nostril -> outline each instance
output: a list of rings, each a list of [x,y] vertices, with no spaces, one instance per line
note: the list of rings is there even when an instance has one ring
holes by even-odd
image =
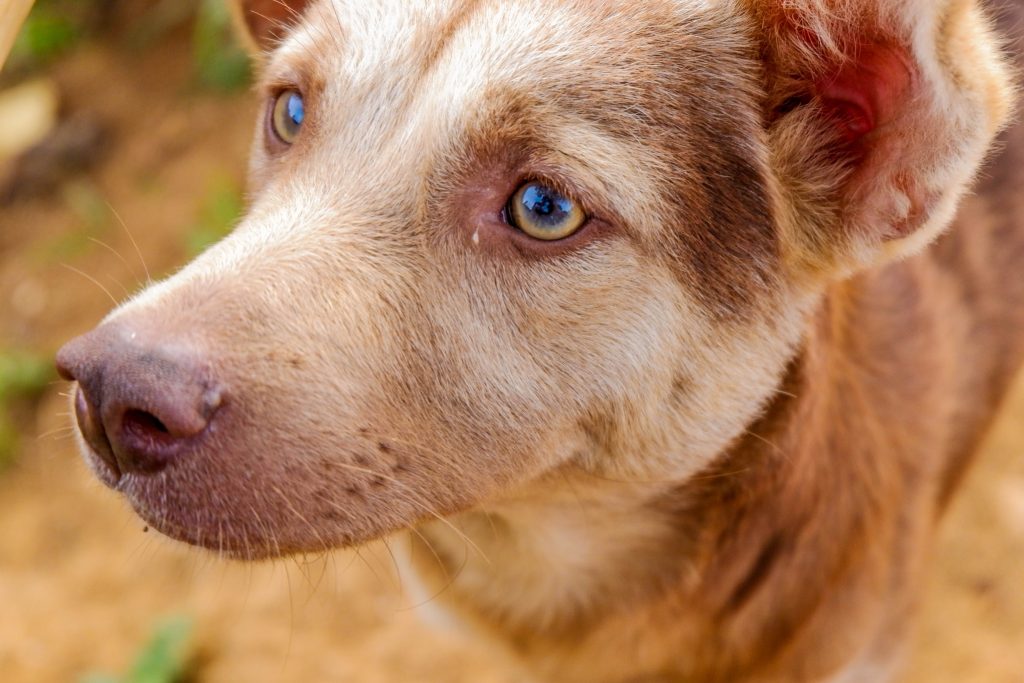
[[[79,384],[74,406],[82,433],[94,453],[112,472],[112,479],[131,473],[155,473],[202,446],[200,441],[224,402],[224,388],[215,380],[211,364],[200,352],[183,341],[155,340],[157,331],[143,327],[109,323],[64,345],[57,355],[56,364],[60,375]]]
[[[133,410],[127,410],[123,418],[122,427],[126,432],[133,432],[139,435],[170,435],[168,428],[156,416],[144,411],[131,409]]]
[[[188,435],[182,434],[180,429],[172,429],[166,422],[150,412],[138,409],[127,409],[121,418],[120,427],[114,442],[114,449],[124,468],[139,472],[154,473],[162,469],[170,463],[184,447],[184,443]]]
[[[216,409],[205,404],[201,396],[190,396],[188,392],[180,392],[181,387],[163,386],[164,393],[159,399],[152,396],[148,400],[154,403],[151,409],[128,406],[118,408],[115,403],[110,405],[107,420],[109,437],[118,462],[123,470],[144,473],[157,473],[192,447],[194,437],[198,437],[205,432]]]

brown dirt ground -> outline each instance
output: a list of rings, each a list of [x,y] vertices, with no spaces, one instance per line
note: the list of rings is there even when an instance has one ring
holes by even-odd
[[[68,417],[62,384],[54,384],[34,412],[18,416],[26,436],[16,466],[0,474],[0,679],[9,683],[71,681],[87,671],[124,671],[157,620],[172,613],[195,616],[200,681],[301,681],[510,683],[521,678],[470,641],[426,627],[400,592],[384,546],[372,546],[357,554],[343,552],[305,564],[293,562],[255,566],[226,564],[146,533],[124,504],[88,476],[67,434]],[[219,176],[241,179],[254,113],[252,98],[202,95],[188,88],[189,55],[185,46],[173,41],[131,59],[94,45],[53,70],[74,109],[98,112],[115,130],[107,161],[91,174],[91,182],[129,225],[151,270],[164,274],[185,259],[181,233],[196,220],[205,188]],[[907,679],[911,683],[1024,683],[1024,388],[1022,384],[988,441],[978,464],[940,532],[934,570],[927,582],[918,638]],[[79,218],[59,199],[23,203],[0,214],[0,345],[52,350],[69,337],[93,326],[112,304],[100,288],[45,255],[68,234],[80,229]],[[129,240],[116,222],[102,236],[114,251],[96,246],[62,261],[92,276],[117,297],[134,287],[142,270]]]

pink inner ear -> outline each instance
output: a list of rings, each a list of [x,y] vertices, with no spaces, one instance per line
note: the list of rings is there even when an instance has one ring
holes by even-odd
[[[854,143],[895,117],[905,94],[910,87],[912,75],[905,51],[896,47],[883,45],[865,45],[847,62],[827,78],[816,82],[816,90],[827,113],[836,122],[843,140],[849,143]]]

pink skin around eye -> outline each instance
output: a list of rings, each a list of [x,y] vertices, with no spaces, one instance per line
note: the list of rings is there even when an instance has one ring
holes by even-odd
[[[460,241],[473,253],[495,258],[524,259],[530,260],[563,256],[581,248],[593,240],[614,233],[612,224],[592,214],[584,227],[569,237],[560,240],[547,242],[530,237],[507,223],[503,214],[510,198],[523,182],[521,172],[495,165],[495,167],[476,171],[451,205],[461,208],[452,219],[463,228]]]

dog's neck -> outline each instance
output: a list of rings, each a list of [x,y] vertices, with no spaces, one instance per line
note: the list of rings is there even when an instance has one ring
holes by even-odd
[[[937,497],[918,484],[939,479],[914,469],[936,459],[914,455],[943,448],[943,430],[903,430],[920,415],[939,425],[951,409],[949,399],[923,389],[912,377],[948,372],[932,335],[910,334],[909,330],[935,329],[923,305],[880,309],[869,304],[880,291],[899,298],[906,283],[881,274],[852,286],[836,286],[812,318],[802,347],[763,414],[734,445],[702,473],[683,482],[613,482],[571,469],[555,472],[523,496],[456,519],[451,525],[431,524],[414,538],[420,567],[442,602],[480,625],[497,630],[526,650],[560,640],[600,639],[601,624],[616,621],[620,612],[635,621],[637,604],[686,605],[685,614],[673,613],[673,627],[715,636],[730,657],[768,657],[798,637],[808,621],[839,592],[848,596],[903,580],[884,573],[894,552],[916,557],[926,535],[911,528]],[[842,629],[878,616],[852,604],[844,609]],[[934,436],[926,441],[904,443],[903,433]],[[870,391],[871,383],[889,382],[887,392]]]

